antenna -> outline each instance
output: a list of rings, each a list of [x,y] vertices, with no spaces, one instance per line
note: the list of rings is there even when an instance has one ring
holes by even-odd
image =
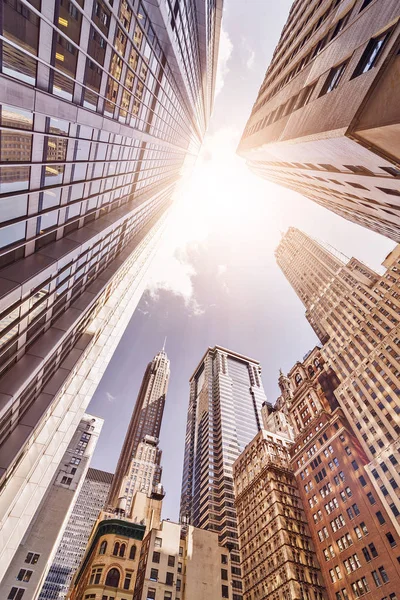
[[[167,337],[166,335],[164,341],[164,342],[162,350],[164,353],[166,344]]]

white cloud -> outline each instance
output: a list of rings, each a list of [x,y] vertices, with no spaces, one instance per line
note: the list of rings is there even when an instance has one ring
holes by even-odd
[[[233,45],[226,30],[221,27],[221,32],[219,46],[219,50],[217,72],[216,77],[215,96],[217,96],[221,91],[224,85],[225,79],[229,72],[228,63],[231,57],[233,49]]]
[[[116,397],[111,394],[112,393],[106,391],[105,394],[108,402],[113,403],[116,399]]]
[[[255,58],[255,54],[254,50],[250,50],[250,54],[246,62],[246,65],[248,69],[252,69],[254,65]]]

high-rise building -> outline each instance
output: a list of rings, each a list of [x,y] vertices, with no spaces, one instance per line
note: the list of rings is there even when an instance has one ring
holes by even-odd
[[[124,497],[126,502],[125,509],[127,514],[135,490],[143,491],[143,486],[148,486],[144,491],[149,491],[160,482],[161,476],[161,452],[158,448],[158,442],[170,374],[170,363],[164,349],[147,365],[120,455],[109,496],[109,505],[116,508],[119,504],[119,499]],[[143,481],[141,465],[147,462],[152,463],[152,476]]]
[[[294,441],[275,431],[263,430],[259,432],[234,463],[235,503],[238,519],[239,542],[241,554],[241,565],[244,589],[243,600],[250,600],[266,598],[273,600],[326,600],[327,596],[302,502],[291,465],[290,451]]]
[[[15,600],[19,598],[26,600],[36,600],[59,542],[62,537],[71,512],[78,497],[103,425],[103,419],[85,414],[76,430],[68,447],[57,468],[56,474],[31,522],[29,527],[15,552],[14,556],[0,583],[0,597]]]
[[[291,449],[291,465],[296,477],[299,493],[309,525],[330,600],[346,600],[366,595],[374,600],[395,599],[400,585],[400,555],[396,550],[400,547],[400,538],[389,516],[390,509],[381,501],[365,471],[368,459],[337,402],[334,393],[339,381],[332,369],[327,368],[320,350],[317,346],[302,361],[295,364],[286,376],[281,375],[279,381],[282,393],[280,404],[293,424],[295,431],[295,442]]]
[[[245,128],[238,150],[239,154],[247,159],[250,169],[260,176],[296,191],[349,220],[400,242],[400,211],[398,178],[400,174],[400,150],[396,134],[400,121],[398,106],[399,86],[397,77],[400,9],[398,0],[356,0],[350,3],[343,0],[296,0],[293,4]]]
[[[74,574],[78,568],[86,549],[91,532],[99,514],[106,502],[112,480],[113,474],[96,469],[89,468],[64,532],[37,600],[64,600],[68,591]]]
[[[174,188],[186,163],[191,162],[199,149],[212,107],[221,18],[222,0],[161,3],[148,0],[45,0],[1,2],[0,171],[0,384],[1,406],[0,437],[0,482],[4,496],[0,511],[0,577],[4,574],[45,492],[135,308],[146,283],[146,274],[167,221]]]
[[[368,459],[366,470],[378,496],[386,507],[400,535],[400,444],[400,392],[400,246],[396,246],[383,263],[387,270],[381,276],[355,258],[343,260],[338,252],[328,248],[292,227],[283,238],[276,252],[278,264],[305,306],[307,318],[323,343],[321,355],[328,366],[332,368],[339,381],[333,393],[352,427]],[[296,376],[299,384],[303,375],[300,369]]]
[[[261,406],[266,399],[261,379],[261,367],[257,361],[219,346],[214,346],[206,351],[190,380],[190,397],[188,410],[180,512],[181,522],[218,532],[220,543],[231,549],[233,600],[242,600],[242,584],[239,563],[238,539],[236,513],[234,505],[233,475],[232,468],[236,459],[261,428]]]

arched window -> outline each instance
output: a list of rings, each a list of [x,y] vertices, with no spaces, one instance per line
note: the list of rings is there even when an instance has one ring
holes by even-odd
[[[137,546],[133,545],[130,550],[129,559],[130,559],[134,560],[136,555],[136,547]]]
[[[106,586],[108,586],[116,588],[119,586],[120,574],[119,570],[115,568],[113,568],[108,571],[105,583]]]
[[[299,386],[302,382],[302,377],[300,373],[297,373],[295,376],[295,381],[297,386]]]
[[[122,557],[124,557],[126,548],[126,545],[125,544],[121,544],[119,552],[119,556]]]
[[[107,543],[108,542],[104,541],[100,544],[99,553],[101,555],[105,554],[107,547]]]
[[[314,365],[318,370],[322,370],[322,367],[320,363],[318,358],[314,359]]]
[[[310,364],[308,367],[308,373],[310,377],[313,377],[315,374],[315,372],[312,366]]]
[[[120,546],[119,542],[116,542],[114,546],[113,554],[114,556],[118,556]]]

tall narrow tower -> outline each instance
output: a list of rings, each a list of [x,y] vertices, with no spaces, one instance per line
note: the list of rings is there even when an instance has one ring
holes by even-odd
[[[234,504],[233,475],[232,468],[235,460],[261,428],[261,406],[266,399],[261,380],[261,370],[259,362],[221,347],[216,346],[207,350],[190,380],[190,398],[188,410],[181,502],[181,521],[202,528],[218,532],[220,543],[227,545],[232,552],[234,600],[242,600],[242,583],[239,562],[237,522]]]
[[[170,362],[163,348],[147,366],[142,382],[118,462],[109,496],[109,505],[116,507],[120,498],[132,492],[137,486],[132,487],[126,478],[134,479],[135,474],[132,470],[132,459],[135,458],[139,461],[151,462],[154,466],[153,480],[149,488],[159,483],[161,472],[160,463],[161,451],[156,447],[160,431],[170,373]]]

